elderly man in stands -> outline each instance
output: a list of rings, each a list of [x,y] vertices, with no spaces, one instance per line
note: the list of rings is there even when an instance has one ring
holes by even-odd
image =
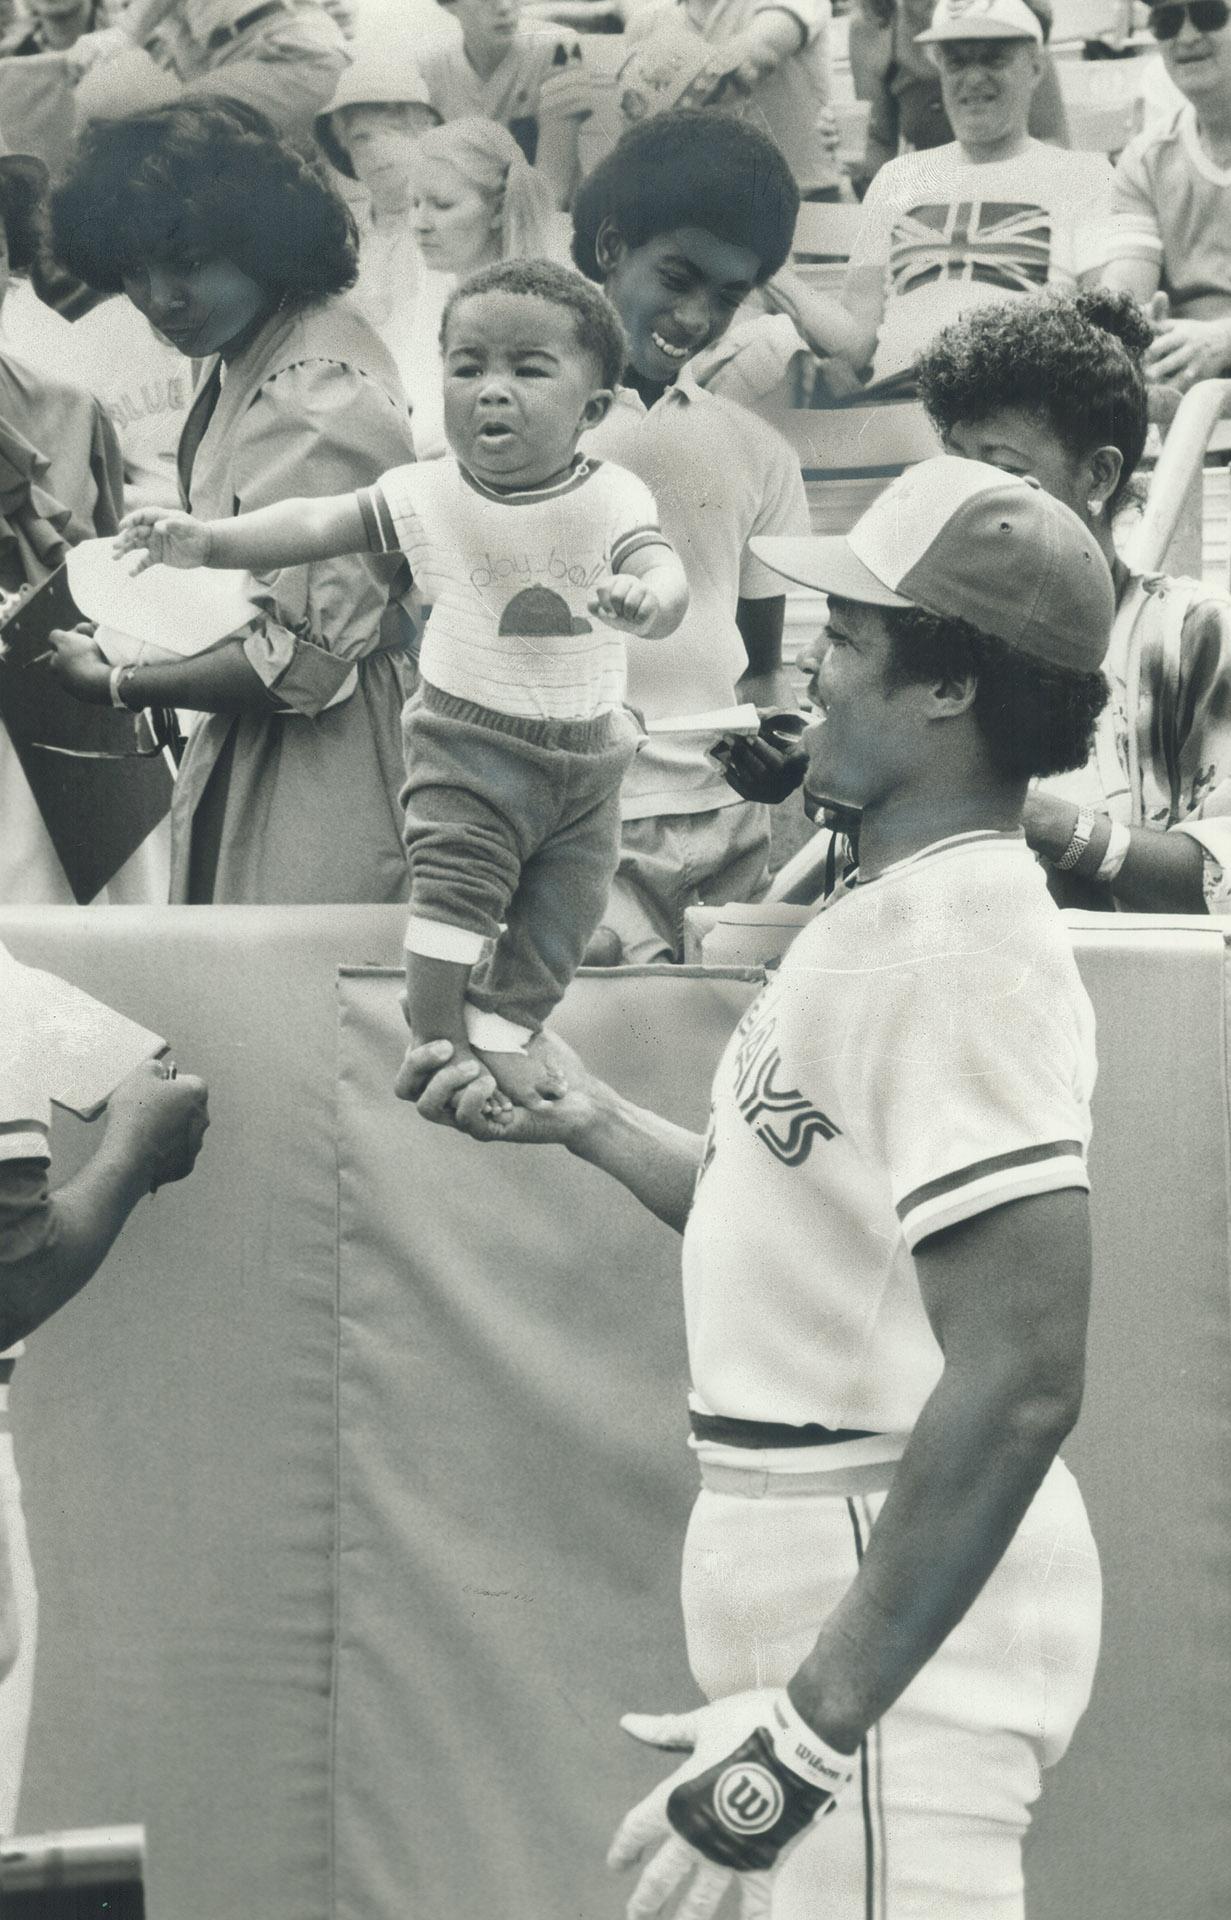
[[[906,382],[916,357],[942,327],[974,306],[1033,295],[1049,284],[1067,292],[1095,277],[1105,258],[1113,174],[1106,157],[1044,145],[1028,132],[1031,103],[1044,70],[1043,29],[1026,0],[938,0],[930,30],[919,37],[935,60],[954,141],[927,151],[905,154],[885,165],[871,182],[842,297],[800,293],[793,316],[814,351],[846,362],[859,373]]]
[[[860,17],[879,29],[883,40],[870,62],[869,116],[864,158],[855,178],[861,193],[882,166],[897,155],[902,145],[911,150],[930,149],[952,140],[953,132],[944,107],[939,74],[929,55],[929,46],[917,39],[931,24],[932,0],[861,0]],[[1067,122],[1054,60],[1045,50],[1043,72],[1030,104],[1028,130],[1035,137],[1059,146],[1069,146]],[[1052,24],[1052,0],[1026,0],[1039,18],[1045,48]],[[855,47],[859,48],[859,37],[852,28]]]
[[[1165,1],[1150,8],[1149,28],[1160,46],[1166,71],[1184,98],[1166,119],[1141,134],[1126,150],[1116,168],[1111,249],[1104,277],[1109,286],[1149,302],[1157,330],[1145,364],[1151,380],[1180,387],[1231,372],[1231,12],[1226,0],[1189,0],[1187,5]]]

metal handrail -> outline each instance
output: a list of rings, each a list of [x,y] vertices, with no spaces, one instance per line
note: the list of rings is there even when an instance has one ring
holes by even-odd
[[[1126,546],[1123,558],[1134,571],[1149,572],[1161,570],[1186,513],[1201,512],[1198,489],[1209,444],[1219,420],[1231,415],[1231,379],[1210,379],[1195,384],[1182,398],[1165,436],[1141,518]]]

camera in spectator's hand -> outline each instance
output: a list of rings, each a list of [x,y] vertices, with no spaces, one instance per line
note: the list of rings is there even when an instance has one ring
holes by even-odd
[[[727,783],[745,800],[777,805],[797,790],[802,783],[809,755],[798,743],[808,723],[805,715],[796,710],[779,709],[763,711],[759,733],[752,737],[735,736],[719,739],[710,751],[710,759],[719,766]]]

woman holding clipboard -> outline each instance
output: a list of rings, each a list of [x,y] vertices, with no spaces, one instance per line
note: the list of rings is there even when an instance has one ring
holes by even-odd
[[[184,504],[205,517],[248,510],[294,493],[347,491],[414,457],[406,406],[393,365],[368,323],[340,294],[356,274],[351,216],[315,166],[279,140],[259,114],[237,102],[200,97],[89,128],[52,203],[52,237],[61,264],[101,292],[123,291],[168,341],[204,366],[178,451]],[[205,716],[190,738],[172,802],[172,903],[395,902],[407,897],[407,873],[397,799],[403,776],[400,730],[411,626],[395,595],[409,580],[400,557],[360,556],[281,570],[257,583],[258,612],[230,638],[194,658],[112,668],[91,637],[79,632],[56,635],[60,683],[80,699],[140,710],[155,707],[194,708]]]

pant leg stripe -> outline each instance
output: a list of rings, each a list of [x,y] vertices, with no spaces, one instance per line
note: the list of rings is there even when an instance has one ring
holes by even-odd
[[[864,1920],[877,1920],[876,1899],[878,1875],[872,1805],[872,1786],[869,1749],[871,1735],[860,1746],[860,1774],[864,1835]],[[865,1523],[854,1498],[848,1498],[846,1503],[853,1531],[856,1562],[861,1562],[864,1550]]]
[[[884,1796],[884,1770],[883,1729],[880,1722],[870,1730],[869,1738],[874,1758],[874,1807],[878,1848],[878,1920],[887,1920],[888,1910],[887,1883],[887,1847]],[[866,1497],[860,1499],[865,1538],[871,1530],[873,1519]]]

